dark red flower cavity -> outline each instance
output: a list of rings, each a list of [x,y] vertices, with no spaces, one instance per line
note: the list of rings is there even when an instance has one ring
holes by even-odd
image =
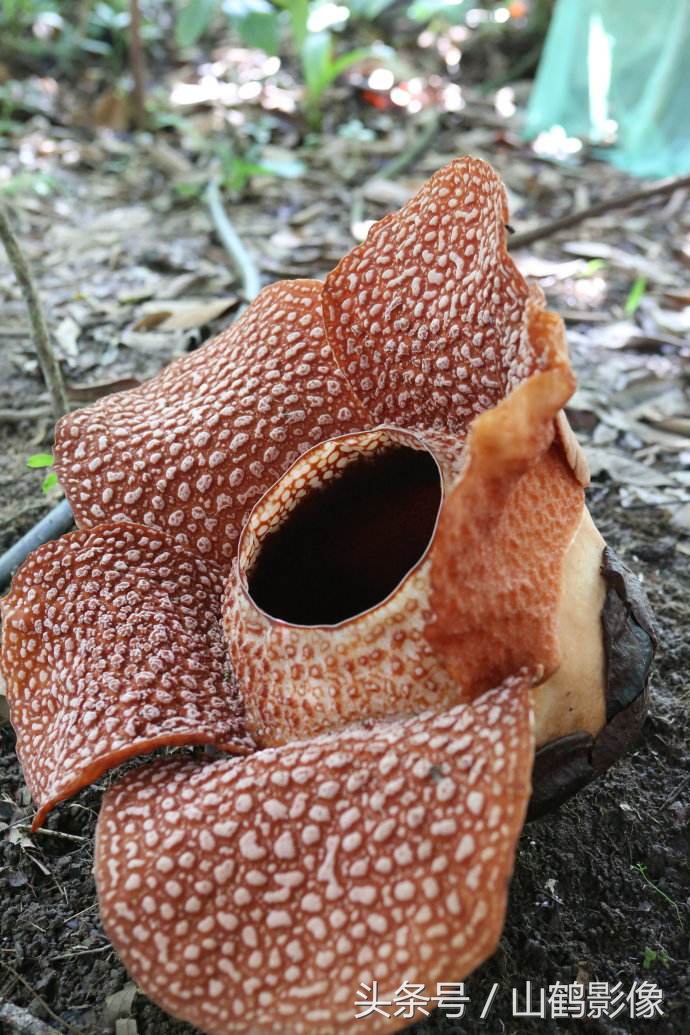
[[[56,468],[79,525],[87,528],[108,520],[131,521],[162,529],[182,545],[228,569],[243,523],[259,497],[304,451],[325,438],[370,425],[336,364],[325,335],[321,309],[322,285],[315,281],[297,280],[268,286],[239,319],[206,346],[178,360],[140,387],[104,398],[89,408],[70,414],[58,423],[55,448]]]
[[[71,534],[36,550],[15,576],[10,593],[2,600],[3,632],[1,661],[6,677],[11,720],[17,734],[17,751],[28,784],[39,809],[33,826],[39,826],[49,809],[124,760],[162,746],[208,744],[242,755],[254,749],[244,723],[244,709],[230,673],[220,622],[223,577],[217,564],[197,557],[160,531],[122,522]]]
[[[295,463],[254,508],[240,541],[238,556],[227,582],[222,618],[230,656],[247,711],[247,725],[262,748],[301,739],[360,720],[419,712],[457,701],[457,686],[434,655],[424,631],[430,617],[430,570],[442,490],[447,493],[461,465],[456,442],[444,442],[441,434],[427,444],[423,436],[389,427],[341,436],[315,446]],[[254,594],[252,574],[258,566],[265,592],[261,608]],[[285,575],[285,597],[271,597],[275,571]],[[263,569],[263,549],[278,544]],[[325,612],[319,596],[322,592],[333,610]],[[289,621],[287,617],[313,620],[313,624]],[[337,537],[323,524],[336,523]],[[290,539],[281,550],[283,528]],[[326,618],[341,618],[337,623],[323,624]],[[342,554],[349,570],[340,569]],[[307,579],[303,581],[302,564],[307,566]],[[310,597],[301,597],[304,582]],[[360,493],[352,510],[351,498]]]
[[[357,615],[384,601],[424,555],[433,535],[442,497],[441,475],[431,452],[392,442],[373,454],[366,453],[338,470],[311,493],[303,496],[282,523],[264,539],[247,577],[249,593],[257,607],[276,619],[299,625],[334,625]]]

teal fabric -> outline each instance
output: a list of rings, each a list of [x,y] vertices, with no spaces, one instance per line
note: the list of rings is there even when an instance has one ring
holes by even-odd
[[[649,177],[677,175],[690,171],[690,0],[557,0],[527,112],[525,135],[528,140],[559,125],[571,136],[580,137],[596,145],[615,137],[615,147],[597,150],[598,156],[635,175]]]

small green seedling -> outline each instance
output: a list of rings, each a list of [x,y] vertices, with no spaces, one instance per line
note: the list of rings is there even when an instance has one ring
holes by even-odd
[[[625,303],[624,310],[626,316],[632,316],[639,306],[645,294],[647,282],[645,277],[639,275],[634,282]]]
[[[305,87],[305,112],[310,126],[314,129],[320,128],[322,116],[322,101],[325,90],[339,76],[350,67],[366,58],[371,52],[369,48],[358,48],[339,55],[335,57],[333,34],[327,31],[308,33],[300,50],[300,56]]]
[[[645,947],[643,961],[642,965],[645,970],[650,970],[657,964],[665,968],[668,966],[670,960],[667,952],[663,947],[658,950],[655,950],[647,946]]]
[[[580,276],[585,277],[591,277],[601,270],[606,268],[607,264],[606,260],[599,258],[593,258],[585,263]]]
[[[52,454],[46,453],[39,453],[31,455],[27,460],[27,467],[34,469],[42,469],[53,466],[54,458]],[[58,478],[56,472],[50,471],[43,480],[41,487],[43,492],[47,492],[56,485],[58,484]]]
[[[679,905],[655,883],[651,879],[648,875],[646,865],[642,863],[637,863],[631,868],[640,874],[644,880],[653,890],[670,904],[676,912],[679,922],[682,920]]]

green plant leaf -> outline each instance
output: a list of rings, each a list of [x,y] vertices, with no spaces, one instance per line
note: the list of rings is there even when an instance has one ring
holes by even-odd
[[[26,171],[17,174],[0,185],[0,195],[13,196],[26,191],[32,191],[41,196],[47,196],[56,191],[59,185],[57,180],[49,174],[42,172],[30,172]]]
[[[407,15],[411,20],[425,23],[437,17],[442,19],[450,24],[456,24],[462,21],[468,4],[468,0],[415,0],[407,9]]]
[[[307,27],[310,7],[309,0],[274,0],[277,6],[288,12],[290,19],[290,24],[294,47],[297,52],[301,53],[308,36],[308,29]]]
[[[302,50],[304,76],[309,94],[314,100],[318,100],[326,87],[348,68],[367,57],[371,53],[369,48],[358,48],[343,54],[334,59],[332,55],[332,36],[327,32],[309,33]]]
[[[176,182],[173,188],[176,196],[181,199],[190,199],[200,197],[203,192],[204,187],[204,183],[199,183],[183,181]]]
[[[595,258],[586,262],[583,270],[580,276],[588,277],[592,276],[600,270],[606,268],[607,264],[606,260],[599,258]]]
[[[43,468],[51,466],[54,461],[53,455],[48,453],[38,453],[30,456],[27,460],[27,466],[30,468]]]
[[[48,474],[44,479],[41,487],[43,492],[47,492],[54,486],[58,484],[58,478],[57,473],[53,471]]]
[[[346,0],[346,5],[355,17],[367,20],[374,20],[385,10],[393,4],[396,0]]]
[[[371,52],[369,48],[363,47],[348,52],[339,56],[336,60],[332,62],[329,72],[328,80],[326,85],[331,82],[341,74],[348,68],[370,56]]]
[[[318,105],[322,93],[328,81],[328,73],[332,63],[331,57],[332,51],[332,38],[329,32],[308,33],[301,49],[302,67],[308,97],[311,103]]]
[[[248,46],[263,50],[266,54],[273,55],[278,53],[280,32],[279,13],[275,11],[265,12],[253,11],[235,21],[235,26],[241,38]]]
[[[645,294],[647,282],[645,277],[639,275],[634,282],[626,300],[624,311],[626,316],[632,316],[639,306]]]
[[[188,47],[195,43],[209,26],[216,8],[216,0],[188,0],[181,9],[177,17],[175,27],[175,38],[179,47]]]

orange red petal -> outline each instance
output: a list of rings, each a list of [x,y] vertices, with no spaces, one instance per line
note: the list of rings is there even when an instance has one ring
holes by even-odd
[[[255,746],[244,725],[244,710],[229,671],[219,618],[223,578],[217,564],[200,559],[157,530],[122,522],[70,534],[35,551],[15,576],[10,594],[2,600],[3,633],[1,661],[6,677],[11,720],[17,734],[17,751],[28,784],[39,809],[34,826],[39,826],[50,808],[129,757],[169,745],[211,744],[238,753],[248,753]]]
[[[431,576],[434,617],[426,631],[436,652],[464,693],[471,697],[495,684],[520,667],[527,666],[539,679],[549,676],[560,664],[557,619],[562,590],[565,555],[582,518],[584,501],[576,464],[571,466],[557,433],[556,417],[574,390],[575,380],[569,365],[561,319],[535,305],[530,307],[529,334],[535,353],[542,356],[545,368],[518,386],[493,409],[477,418],[468,436],[466,465],[441,517]]]
[[[505,244],[506,194],[500,178],[486,162],[471,158],[457,159],[431,177],[407,205],[374,225],[364,242],[346,255],[325,281],[324,314],[328,337],[342,370],[375,423],[390,423],[419,430],[440,429],[463,435],[473,418],[498,403],[510,389],[538,367],[526,329],[528,286],[510,258]]]
[[[516,677],[473,704],[402,720],[371,723],[237,760],[224,760],[204,765],[178,759],[127,773],[106,795],[98,825],[95,869],[103,926],[136,983],[162,1007],[211,1035],[288,1032],[292,1035],[322,1035],[325,1031],[394,1031],[409,1022],[375,1014],[355,1021],[360,986],[377,980],[380,999],[392,1000],[404,977],[434,988],[437,981],[460,981],[494,950],[503,924],[508,882],[529,793],[533,745],[528,694],[523,680]]]

